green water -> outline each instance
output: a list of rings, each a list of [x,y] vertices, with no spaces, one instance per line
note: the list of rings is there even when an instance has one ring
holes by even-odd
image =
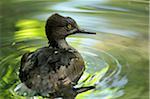
[[[149,13],[148,0],[36,0],[0,0],[0,67],[0,99],[25,99],[29,96],[26,92],[25,96],[20,96],[19,92],[15,91],[16,87],[21,83],[18,77],[18,72],[20,64],[20,59],[23,54],[28,51],[33,51],[38,48],[48,45],[46,37],[44,33],[44,28],[46,19],[53,13],[56,12],[62,14],[60,15],[69,16],[76,20],[79,26],[87,30],[97,32],[97,36],[85,35],[74,35],[67,38],[67,41],[81,53],[86,63],[86,70],[83,75],[78,84],[78,86],[96,85],[96,89],[80,94],[75,98],[80,99],[149,99],[149,79],[148,75],[149,71],[148,42],[148,15]],[[38,98],[42,97],[35,97]]]

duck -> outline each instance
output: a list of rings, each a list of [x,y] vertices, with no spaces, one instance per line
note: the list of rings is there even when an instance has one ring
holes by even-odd
[[[59,97],[63,99],[75,99],[76,96],[81,93],[95,88],[95,86],[90,86],[77,88],[73,87],[76,85],[83,74],[85,70],[85,63],[81,55],[76,49],[69,45],[67,41],[66,42],[66,37],[70,36],[71,35],[80,33],[85,34],[97,34],[93,32],[88,32],[79,28],[76,22],[73,18],[67,16],[63,16],[57,13],[54,13],[47,19],[45,27],[46,34],[48,41],[48,46],[40,48],[32,52],[28,52],[23,55],[21,59],[21,63],[19,71],[19,77],[22,83],[28,88],[36,92],[35,96],[49,97],[51,99],[59,98]]]

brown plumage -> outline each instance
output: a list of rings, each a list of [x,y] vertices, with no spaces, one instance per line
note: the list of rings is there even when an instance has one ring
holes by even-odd
[[[79,29],[76,23],[72,18],[68,17],[64,17],[58,14],[53,14],[52,16],[48,18],[46,25],[46,34],[49,41],[49,47],[45,47],[38,49],[35,51],[24,54],[21,60],[21,64],[19,77],[22,82],[30,89],[37,92],[36,93],[35,95],[48,96],[56,98],[54,97],[62,97],[66,99],[73,99],[77,94],[94,88],[93,86],[78,88],[74,88],[73,86],[77,84],[78,81],[83,73],[85,69],[85,67],[83,59],[79,52],[75,49],[73,47],[69,46],[65,39],[68,35],[71,35],[77,33],[83,33],[94,34],[96,33],[86,32],[84,31]]]

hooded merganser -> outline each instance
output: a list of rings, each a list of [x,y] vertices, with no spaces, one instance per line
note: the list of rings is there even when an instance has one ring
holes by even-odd
[[[46,34],[49,42],[49,46],[38,49],[36,51],[27,53],[24,54],[21,59],[21,66],[19,72],[19,77],[22,83],[23,83],[30,89],[34,91],[36,91],[36,95],[47,96],[53,97],[54,98],[61,97],[67,99],[73,99],[79,93],[95,88],[94,86],[83,87],[79,88],[74,88],[84,71],[85,67],[83,59],[79,52],[68,44],[65,39],[67,36],[78,33],[95,34],[97,33],[88,32],[79,29],[76,23],[72,18],[68,17],[64,17],[56,13],[54,14],[48,18],[45,28],[46,28]]]

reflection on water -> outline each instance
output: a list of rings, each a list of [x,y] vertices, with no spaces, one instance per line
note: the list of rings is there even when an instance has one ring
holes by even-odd
[[[18,76],[18,71],[20,63],[20,59],[23,53],[27,51],[32,51],[43,46],[47,46],[47,40],[44,33],[44,29],[45,21],[52,13],[57,12],[65,16],[69,16],[75,19],[79,25],[82,28],[97,32],[97,36],[82,35],[78,35],[70,36],[67,40],[69,44],[76,48],[82,55],[85,61],[86,65],[86,70],[84,74],[78,83],[77,87],[91,85],[95,85],[96,89],[78,95],[76,99],[109,99],[113,98],[128,99],[148,99],[148,52],[147,45],[148,47],[148,0],[92,0],[80,1],[82,0],[67,0],[57,1],[59,0],[42,1],[10,0],[10,2],[6,2],[6,0],[1,0],[1,8],[2,10],[0,18],[1,24],[0,31],[1,29],[0,38],[0,98],[11,98],[18,99],[27,97],[29,94],[23,91],[24,93],[13,91],[20,82]],[[19,94],[26,95],[21,97]]]

